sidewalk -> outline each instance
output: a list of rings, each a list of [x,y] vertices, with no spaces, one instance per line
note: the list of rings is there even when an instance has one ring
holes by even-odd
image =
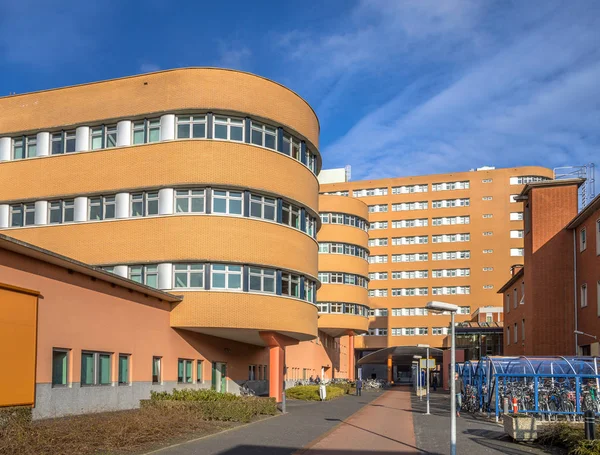
[[[153,452],[157,455],[290,455],[313,441],[336,426],[342,421],[348,418],[375,399],[382,396],[382,392],[367,392],[361,397],[347,396],[328,402],[316,402],[288,401],[288,413],[282,416],[274,417],[245,426],[204,438]],[[342,453],[328,452],[328,455],[342,455]]]
[[[408,387],[396,387],[381,396],[343,422],[337,427],[306,448],[299,451],[294,455],[338,455],[346,454],[351,455],[374,454],[412,454],[423,453],[416,445],[411,408],[411,399]]]

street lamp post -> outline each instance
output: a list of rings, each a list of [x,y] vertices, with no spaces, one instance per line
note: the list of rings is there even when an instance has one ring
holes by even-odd
[[[430,415],[430,377],[429,362],[430,354],[429,350],[430,346],[429,344],[417,344],[417,347],[425,348],[427,349],[426,360],[426,415]]]
[[[451,428],[450,455],[456,455],[456,395],[455,372],[456,367],[455,346],[455,315],[459,308],[457,305],[436,301],[431,301],[426,304],[426,308],[435,311],[449,311],[451,315],[451,369],[450,373],[451,397],[451,409],[450,424]]]
[[[416,367],[417,373],[417,383],[418,385],[417,392],[419,396],[419,401],[422,401],[422,396],[421,391],[422,385],[420,367],[420,359],[423,357],[419,355],[414,355],[413,357],[416,361],[417,369]]]

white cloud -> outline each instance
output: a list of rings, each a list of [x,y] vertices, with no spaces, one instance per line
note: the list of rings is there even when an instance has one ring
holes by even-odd
[[[140,73],[146,73],[159,71],[161,68],[158,64],[152,63],[144,63],[142,64],[141,64],[139,69]]]
[[[224,68],[250,71],[251,65],[252,52],[248,47],[231,42],[227,43],[223,41],[219,41],[218,44],[219,54],[220,54],[215,66]]]

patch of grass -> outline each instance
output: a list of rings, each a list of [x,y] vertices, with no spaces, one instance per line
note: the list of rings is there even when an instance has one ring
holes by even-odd
[[[0,455],[58,455],[125,454],[153,448],[189,436],[199,437],[217,432],[236,425],[229,422],[206,421],[194,410],[183,408],[148,407],[137,410],[92,414],[30,422],[25,419],[12,421],[7,426],[0,428]]]
[[[319,386],[315,385],[307,385],[305,386],[298,386],[286,389],[286,397],[288,398],[309,401],[320,401]],[[334,399],[344,395],[345,393],[344,389],[332,386],[326,386],[326,401]]]

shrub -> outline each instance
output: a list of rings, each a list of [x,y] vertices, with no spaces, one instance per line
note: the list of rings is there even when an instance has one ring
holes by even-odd
[[[574,449],[570,451],[570,454],[575,455],[600,455],[600,440],[582,440],[577,443],[577,445]]]
[[[203,389],[199,390],[185,389],[179,390],[175,389],[172,393],[164,392],[151,392],[151,400],[141,400],[141,407],[160,407],[170,409],[174,408],[185,409],[196,414],[198,418],[205,420],[215,420],[224,421],[247,422],[258,415],[277,415],[277,405],[274,398],[252,397],[244,397],[228,393],[221,393],[211,390]]]
[[[350,383],[346,382],[340,382],[336,383],[329,384],[331,385],[329,386],[334,387],[339,388],[343,390],[345,394],[349,394],[352,387]]]
[[[286,390],[286,397],[293,399],[308,401],[320,401],[319,386],[315,385],[309,385],[307,386],[297,386]],[[337,398],[345,394],[344,389],[339,387],[331,386],[326,386],[326,400]]]
[[[545,426],[540,432],[537,442],[544,445],[557,446],[567,449],[570,455],[600,455],[600,440],[588,441],[584,439],[584,429],[583,424],[579,423],[578,424],[563,422],[558,423]],[[598,428],[596,428],[596,433],[598,432]]]

